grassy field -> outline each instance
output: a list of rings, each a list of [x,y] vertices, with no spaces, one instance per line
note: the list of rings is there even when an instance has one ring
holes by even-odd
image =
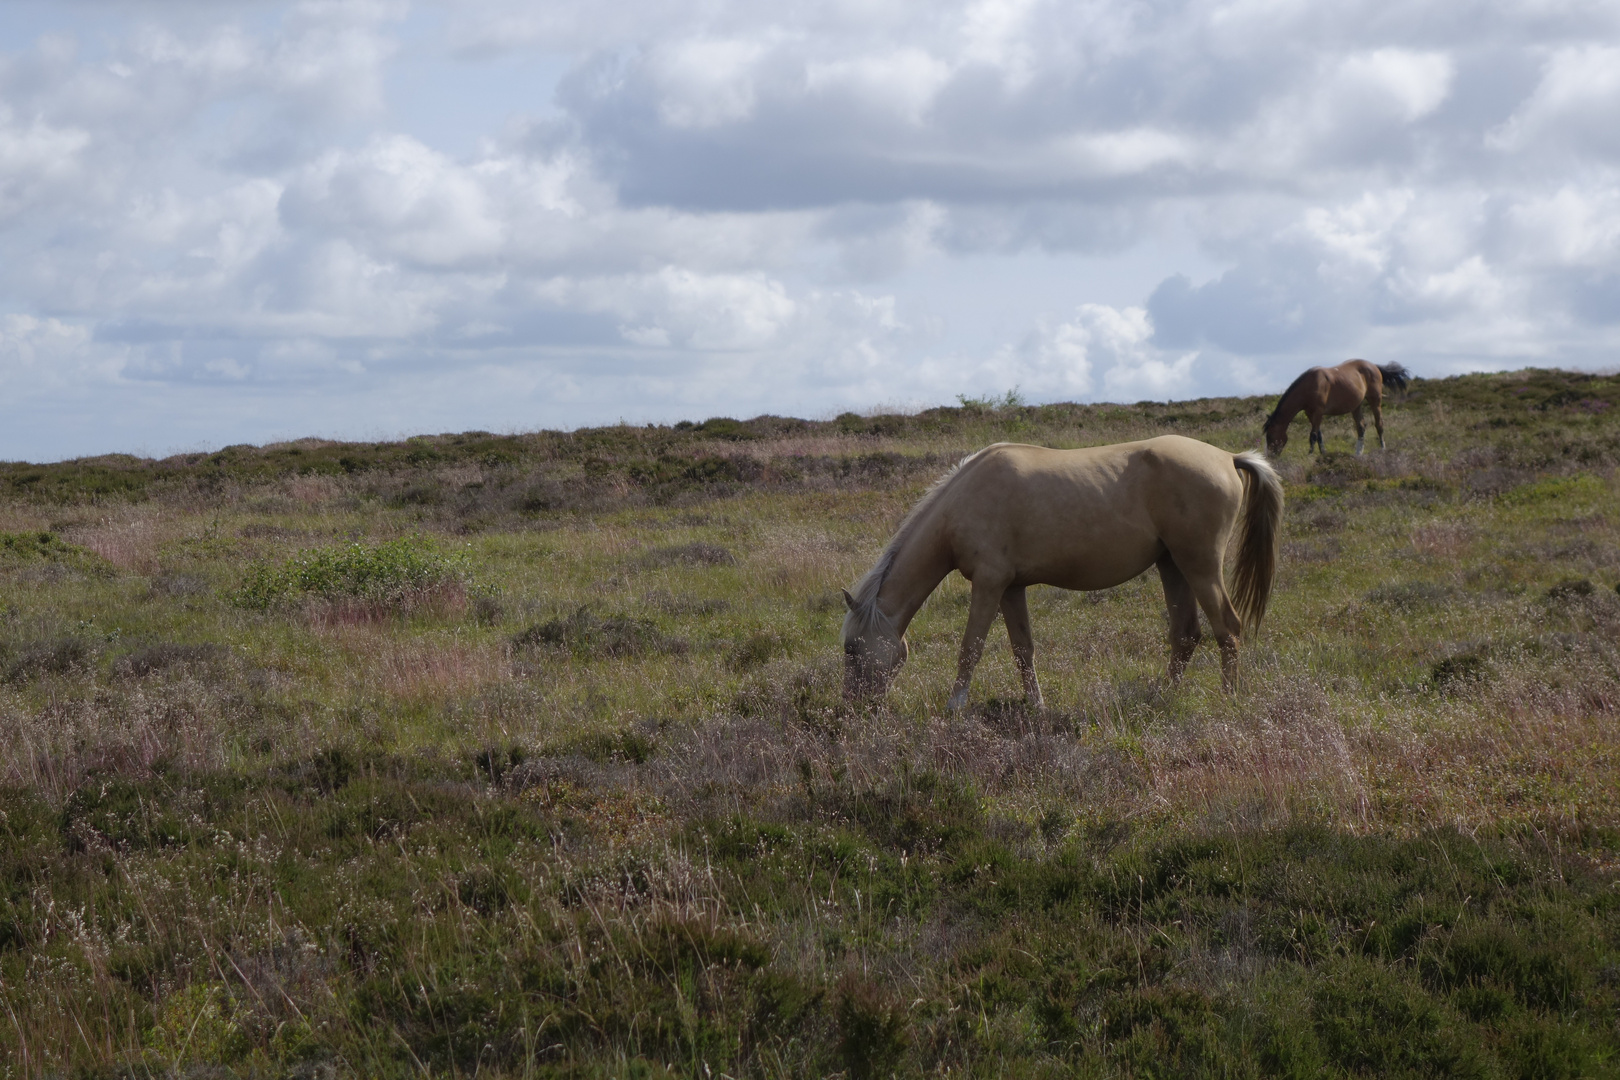
[[[1255,446],[1269,399],[1085,406],[978,402],[906,416],[734,420],[509,436],[469,433],[380,444],[294,443],[148,461],[121,456],[0,470],[0,1074],[102,1076],[1617,1076],[1620,1059],[1620,378],[1536,371],[1420,382],[1386,411],[1391,449],[1353,458],[1348,419],[1328,421],[1328,456],[1309,461],[1300,429],[1280,463],[1288,495],[1281,570],[1264,632],[1245,648],[1243,692],[1224,696],[1208,639],[1179,688],[1165,686],[1164,608],[1154,574],[1103,594],[1030,590],[1046,711],[1028,712],[999,626],[962,716],[944,712],[968,588],[953,575],[912,624],[912,658],[881,708],[851,712],[840,703],[839,592],[871,564],[909,504],[959,456],[997,439],[1073,447],[1178,432],[1234,450]]]

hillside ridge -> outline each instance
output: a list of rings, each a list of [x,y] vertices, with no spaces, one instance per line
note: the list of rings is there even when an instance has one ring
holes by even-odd
[[[0,462],[0,495],[50,503],[114,500],[138,501],[178,489],[257,484],[300,476],[407,475],[470,465],[499,474],[544,473],[565,480],[589,479],[588,486],[640,491],[655,503],[695,489],[724,493],[726,485],[790,482],[819,474],[849,472],[849,461],[866,458],[856,470],[883,475],[938,463],[929,452],[917,453],[918,439],[960,443],[963,450],[1000,439],[1059,434],[1077,446],[1109,441],[1122,425],[1148,424],[1181,431],[1232,426],[1252,417],[1255,440],[1275,394],[1156,402],[995,406],[987,402],[929,408],[912,414],[847,414],[821,421],[766,415],[743,420],[727,417],[640,426],[621,424],[564,431],[546,430],[505,435],[481,431],[419,435],[396,441],[348,441],[308,438],[151,458],[111,453],[51,463]],[[1620,404],[1620,377],[1549,369],[1526,370],[1414,380],[1410,390],[1385,404],[1392,418],[1417,406],[1453,406],[1484,411],[1482,427],[1492,434],[1526,427],[1535,414],[1559,409],[1575,414],[1602,413]]]

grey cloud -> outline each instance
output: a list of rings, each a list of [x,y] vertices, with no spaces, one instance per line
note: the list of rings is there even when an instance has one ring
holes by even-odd
[[[0,49],[0,376],[16,402],[68,401],[58,388],[88,379],[105,401],[170,386],[189,409],[254,393],[287,409],[320,392],[356,404],[387,399],[399,417],[512,415],[558,423],[694,412],[799,411],[1024,387],[1032,395],[1148,396],[1261,388],[1307,358],[1380,349],[1436,364],[1587,361],[1620,342],[1620,198],[1616,177],[1620,11],[1611,3],[1131,2],[1127,0],[773,5],[487,0],[423,8],[361,1],[261,6],[127,1],[116,6],[65,2],[60,31]],[[551,103],[460,95],[474,133],[455,152],[393,125],[385,95],[410,50],[440,51],[443,78],[494,54],[572,64]],[[928,294],[929,267],[1004,265],[1039,251],[1051,266],[1160,258],[1126,297],[1083,275],[1061,299],[1032,301],[1011,281],[965,282],[948,303]],[[236,424],[253,410],[219,407]]]
[[[1299,350],[1346,339],[1351,322],[1348,300],[1296,266],[1267,264],[1237,268],[1204,285],[1195,286],[1181,274],[1166,279],[1150,296],[1146,305],[1153,322],[1155,343],[1167,348],[1186,348],[1209,344],[1236,354],[1265,354]]]
[[[1488,132],[1513,116],[1534,84],[1535,51],[1613,22],[1598,8],[1555,22],[1479,7],[1465,29],[1439,5],[1420,5],[1403,20],[1377,6],[1358,6],[1336,18],[1253,20],[1246,39],[1219,25],[1201,4],[1126,7],[1122,24],[1100,33],[1085,6],[1040,5],[1017,39],[1029,52],[1028,70],[1014,78],[932,24],[909,40],[905,61],[895,43],[757,35],[749,47],[709,38],[599,54],[564,81],[560,101],[627,201],[704,209],[802,207],[926,198],[955,203],[1035,199],[1112,203],[1219,193],[1253,182],[1320,189],[1322,169],[1349,182],[1388,182],[1391,174],[1456,179],[1456,167],[1504,166],[1480,154]],[[863,72],[907,65],[921,74],[882,93]],[[668,58],[683,49],[730,57],[703,70]],[[1555,85],[1549,103],[1520,126],[1538,124],[1543,113],[1572,109]]]

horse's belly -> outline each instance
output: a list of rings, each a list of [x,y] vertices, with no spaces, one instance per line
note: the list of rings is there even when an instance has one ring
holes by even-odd
[[[1018,576],[1020,584],[1044,584],[1077,591],[1092,591],[1116,587],[1138,576],[1155,563],[1159,550],[1134,550],[1104,553],[1092,552],[1086,558],[1041,566],[1024,567]]]

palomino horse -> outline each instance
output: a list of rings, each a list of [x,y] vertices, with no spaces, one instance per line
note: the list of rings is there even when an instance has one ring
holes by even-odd
[[[1365,428],[1362,412],[1363,403],[1371,407],[1381,449],[1385,448],[1381,406],[1384,386],[1389,385],[1398,391],[1406,388],[1410,374],[1398,363],[1379,366],[1362,359],[1352,359],[1332,368],[1316,367],[1304,372],[1286,389],[1263,428],[1269,453],[1280,454],[1288,439],[1288,425],[1303,410],[1311,423],[1310,449],[1326,452],[1320,425],[1324,416],[1352,414],[1357,432],[1355,454],[1363,452]]]
[[[1258,451],[1233,454],[1190,438],[1169,435],[1143,441],[1068,451],[1000,442],[969,456],[941,479],[909,513],[875,565],[845,597],[848,610],[843,626],[846,700],[883,692],[909,652],[904,632],[928,596],[954,568],[972,583],[970,611],[949,706],[960,710],[998,608],[1003,615],[1027,699],[1037,709],[1041,703],[1025,587],[1043,583],[1075,590],[1105,590],[1158,566],[1170,620],[1169,678],[1179,680],[1200,638],[1198,610],[1201,606],[1221,647],[1224,687],[1235,690],[1238,638],[1244,629],[1257,630],[1267,606],[1277,554],[1283,495],[1276,473]],[[1239,538],[1230,597],[1223,583],[1223,562],[1235,528]]]

